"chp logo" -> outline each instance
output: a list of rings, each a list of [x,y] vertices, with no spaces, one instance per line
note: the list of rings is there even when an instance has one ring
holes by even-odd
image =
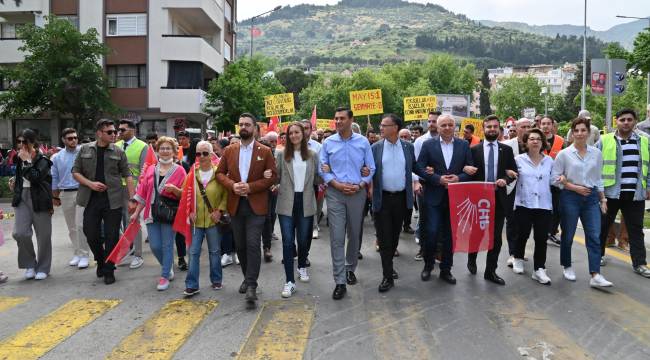
[[[457,205],[457,215],[460,220],[459,229],[463,232],[470,230],[474,224],[478,224],[481,230],[487,229],[490,223],[490,212],[491,204],[489,200],[485,199],[480,199],[475,205],[468,196],[464,201]]]
[[[467,182],[463,183],[451,184],[448,189],[449,193],[449,203],[451,226],[453,249],[454,252],[467,252],[471,253],[488,250],[493,247],[494,236],[495,192],[495,184],[482,182]]]

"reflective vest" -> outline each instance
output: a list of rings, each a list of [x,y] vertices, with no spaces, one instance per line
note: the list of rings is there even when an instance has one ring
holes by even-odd
[[[562,150],[564,143],[564,139],[558,135],[554,135],[554,140],[553,145],[550,150],[551,151],[545,150],[545,154],[550,156],[551,158],[555,159],[558,153]]]
[[[617,170],[617,149],[619,145],[614,133],[610,133],[601,136],[603,163],[602,173],[604,185],[606,188],[616,184]],[[642,165],[642,185],[645,190],[646,186],[646,181],[648,173],[648,166],[650,158],[649,143],[648,137],[638,136],[640,143],[640,157]]]
[[[136,138],[131,144],[127,146],[126,152],[128,164],[129,169],[133,178],[134,184],[137,184],[141,172],[140,165],[140,161],[141,153],[148,147],[147,143],[143,141]],[[114,144],[122,150],[124,146],[124,140],[119,141]],[[125,179],[123,179],[123,185],[127,185]]]

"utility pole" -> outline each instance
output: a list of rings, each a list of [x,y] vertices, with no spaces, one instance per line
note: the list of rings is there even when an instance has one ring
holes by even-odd
[[[587,14],[587,0],[585,0],[584,9],[584,23],[583,46],[583,67],[582,82],[581,105],[581,110],[585,110],[586,106],[586,88],[587,80],[586,82],[587,72]]]
[[[254,31],[254,23],[255,19],[267,14],[278,10],[282,8],[282,6],[278,6],[273,9],[257,15],[252,17],[251,16],[250,22],[251,20],[250,33],[250,57],[252,60],[253,54],[253,41],[254,35],[253,37]]]

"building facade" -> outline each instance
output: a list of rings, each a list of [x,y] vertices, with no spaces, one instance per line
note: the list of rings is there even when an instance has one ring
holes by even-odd
[[[0,7],[0,65],[20,63],[24,58],[24,54],[18,50],[22,40],[17,39],[15,29],[23,24],[43,25],[50,14],[70,20],[82,33],[91,28],[97,29],[102,41],[110,48],[110,52],[102,61],[109,83],[112,100],[124,111],[124,117],[137,121],[141,136],[153,132],[172,135],[174,124],[181,122],[190,127],[206,127],[207,116],[204,106],[208,83],[222,73],[224,68],[234,58],[236,41],[234,28],[237,0],[23,0],[18,7],[13,0],[6,0]],[[12,144],[15,133],[27,127],[37,129],[42,140],[57,144],[59,131],[68,124],[66,120],[54,121],[35,119],[1,119],[0,124],[0,145]]]

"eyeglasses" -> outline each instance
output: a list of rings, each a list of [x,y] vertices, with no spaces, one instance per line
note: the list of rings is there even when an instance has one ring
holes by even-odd
[[[76,136],[72,136],[70,137],[66,137],[66,140],[69,141],[77,140],[79,138]]]
[[[119,128],[118,130],[120,133],[125,132],[129,130],[128,128]]]
[[[25,140],[21,139],[17,139],[16,142],[16,144],[27,144],[27,142]]]
[[[196,155],[200,157],[202,156],[203,157],[208,157],[212,154],[209,152],[205,151],[203,152],[197,152]]]
[[[117,130],[102,130],[102,132],[106,133],[108,135],[113,135],[117,134]]]

